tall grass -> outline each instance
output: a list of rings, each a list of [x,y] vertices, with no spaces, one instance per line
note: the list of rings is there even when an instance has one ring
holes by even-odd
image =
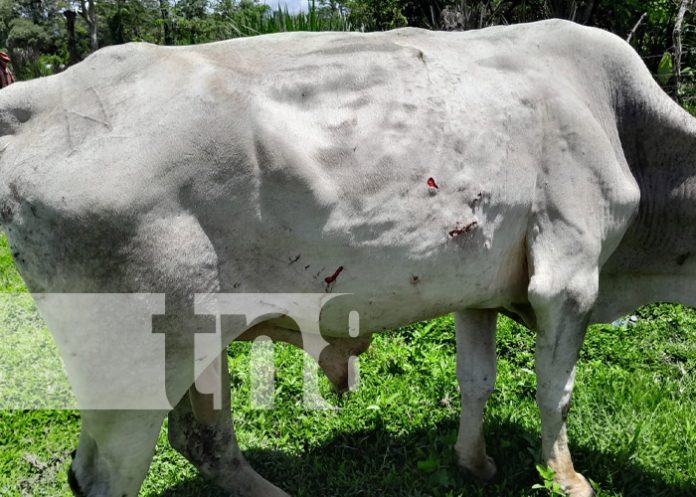
[[[240,12],[238,18],[230,20],[226,25],[227,37],[239,37],[282,32],[309,31],[352,31],[353,27],[346,14],[339,10],[332,11],[327,9],[318,8],[314,0],[308,3],[308,12],[289,13],[287,6],[279,6],[274,10],[265,13],[255,12]]]

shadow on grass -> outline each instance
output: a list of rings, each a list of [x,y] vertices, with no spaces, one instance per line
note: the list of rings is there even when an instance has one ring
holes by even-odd
[[[512,423],[495,420],[486,435],[491,445],[489,452],[498,464],[500,475],[495,483],[479,484],[465,477],[457,467],[452,447],[458,424],[457,420],[448,420],[430,428],[402,435],[390,434],[378,427],[370,431],[339,434],[322,446],[307,449],[302,455],[290,455],[277,451],[251,449],[245,452],[249,461],[258,472],[294,497],[347,496],[445,496],[452,495],[510,497],[543,495],[530,488],[538,482],[534,462],[539,449],[538,436]],[[586,447],[575,445],[573,451],[576,466],[596,481],[605,493],[627,497],[692,497],[696,495],[696,484],[681,486],[670,485],[660,476],[616,455],[600,453]],[[228,495],[198,476],[162,492],[158,497],[224,497]]]

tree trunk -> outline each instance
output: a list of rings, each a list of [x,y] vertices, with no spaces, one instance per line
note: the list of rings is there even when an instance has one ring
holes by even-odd
[[[576,18],[576,22],[586,25],[590,24],[595,9],[596,3],[594,0],[590,1],[585,1],[578,9]]]
[[[88,27],[91,50],[96,51],[99,47],[97,33],[97,17],[95,5],[95,0],[80,0],[80,7],[81,5],[80,15],[85,21]]]
[[[680,102],[681,70],[682,48],[682,29],[684,18],[688,9],[692,5],[692,0],[682,0],[677,15],[673,31],[674,55],[673,65],[674,95],[675,101]]]
[[[80,61],[80,57],[77,48],[75,29],[76,12],[71,10],[65,10],[63,13],[66,19],[67,27],[69,60],[68,65],[73,65]]]
[[[41,0],[32,0],[29,5],[30,9],[31,17],[33,23],[39,25],[41,24],[43,17],[43,6]]]
[[[168,0],[159,0],[160,11],[163,27],[164,45],[173,45],[173,40],[170,23],[169,4]]]
[[[590,21],[594,12],[595,4],[595,0],[550,0],[549,8],[553,17],[570,20],[582,24],[588,24]]]

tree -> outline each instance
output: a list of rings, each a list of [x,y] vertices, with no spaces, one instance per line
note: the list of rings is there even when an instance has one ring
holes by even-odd
[[[165,45],[171,45],[174,43],[172,34],[172,30],[170,16],[170,8],[168,0],[159,0],[159,5],[161,20],[163,31],[163,40]]]
[[[18,79],[26,79],[40,75],[40,73],[37,67],[33,67],[38,60],[41,53],[48,51],[51,39],[42,27],[25,18],[19,18],[14,20],[7,38],[8,50]]]
[[[7,47],[7,37],[11,27],[11,23],[16,17],[13,6],[13,2],[10,0],[0,0],[0,47]]]
[[[305,16],[274,10],[253,0],[0,0],[0,48],[7,48],[13,59],[18,79],[37,76],[63,64],[73,63],[100,46],[136,41],[145,41],[170,45],[199,43],[276,31],[331,29],[383,30],[407,25],[435,29],[472,29],[492,25],[534,21],[551,17],[561,17],[607,29],[625,39],[631,34],[630,41],[653,71],[657,73],[660,60],[672,61],[668,69],[661,68],[670,92],[675,95],[675,86],[683,103],[696,100],[696,87],[690,67],[696,67],[696,32],[692,27],[687,9],[680,17],[680,0],[317,0],[318,8]]]
[[[80,9],[79,13],[86,23],[88,27],[91,50],[96,51],[99,47],[97,32],[97,12],[95,6],[95,0],[79,0]]]
[[[132,41],[146,41],[156,43],[162,43],[164,39],[161,27],[160,0],[105,0],[99,2],[98,10],[100,43],[108,45],[113,44],[120,44]]]
[[[208,0],[181,0],[176,3],[174,10],[175,16],[175,31],[178,42],[182,42],[188,44],[194,44],[209,41],[207,35],[211,28],[208,15],[210,5]]]
[[[68,49],[69,57],[68,64],[72,65],[80,61],[80,57],[77,48],[77,44],[75,30],[75,23],[77,16],[77,12],[70,10],[65,10],[63,13],[66,20],[66,26],[68,37]]]
[[[674,97],[679,103],[680,99],[680,90],[682,73],[681,72],[682,58],[683,54],[682,49],[682,29],[686,12],[693,5],[693,0],[681,0],[679,9],[676,18],[672,34],[673,38],[674,48],[673,74],[674,84]]]
[[[549,6],[553,17],[561,18],[571,20],[583,24],[588,24],[592,17],[596,5],[594,0],[549,0]]]
[[[359,29],[367,31],[378,30],[391,29],[408,25],[408,20],[403,11],[403,2],[400,0],[345,0],[344,6],[348,12],[350,21]]]

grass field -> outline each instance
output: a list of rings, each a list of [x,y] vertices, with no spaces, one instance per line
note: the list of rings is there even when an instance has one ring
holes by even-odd
[[[229,350],[236,424],[240,442],[255,469],[294,496],[526,496],[549,495],[531,487],[540,480],[535,468],[540,446],[538,414],[534,403],[533,334],[509,320],[500,318],[498,345],[499,360],[497,384],[485,417],[489,449],[502,472],[500,482],[481,486],[468,482],[456,467],[453,452],[460,408],[455,373],[453,321],[448,317],[381,334],[361,360],[361,386],[358,391],[340,398],[330,392],[328,382],[321,378],[326,398],[340,409],[328,411],[306,411],[302,406],[302,351],[277,345],[275,410],[253,410],[249,398],[249,344],[233,344]],[[591,327],[580,361],[570,427],[572,448],[577,468],[595,481],[602,496],[641,496],[690,497],[696,495],[696,312],[679,306],[662,304],[639,309],[635,325]],[[75,411],[0,411],[0,496],[69,496],[66,473],[79,430],[79,415]],[[224,495],[201,479],[193,468],[167,445],[165,427],[162,431],[155,458],[141,494],[148,497],[200,497]],[[6,292],[23,291],[23,283],[16,273],[4,237],[0,241],[0,283]],[[43,356],[54,356],[47,330],[40,321],[30,321],[29,345],[35,344],[35,361],[40,365]],[[11,363],[23,346],[21,341],[5,340],[0,345],[0,364]],[[11,326],[15,315],[4,313],[2,326]],[[0,387],[8,381],[0,368]]]

